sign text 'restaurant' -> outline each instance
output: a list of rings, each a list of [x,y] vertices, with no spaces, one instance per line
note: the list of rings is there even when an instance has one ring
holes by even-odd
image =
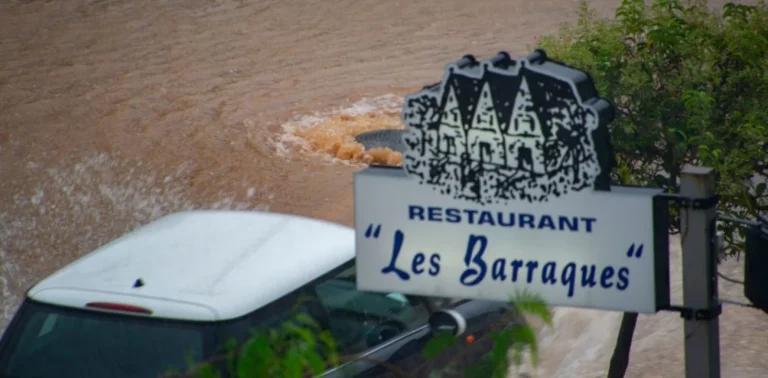
[[[412,220],[433,222],[462,223],[470,225],[507,227],[515,227],[523,229],[539,229],[561,231],[584,232],[591,233],[596,218],[564,215],[537,215],[526,213],[522,213],[480,210],[465,208],[447,208],[431,206],[408,205],[408,219]]]

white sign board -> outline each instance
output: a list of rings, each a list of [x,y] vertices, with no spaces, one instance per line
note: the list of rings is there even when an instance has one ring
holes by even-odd
[[[507,301],[516,290],[525,289],[541,295],[550,305],[581,307],[649,313],[657,311],[657,288],[655,282],[655,244],[653,224],[653,197],[659,191],[633,188],[616,188],[611,192],[584,191],[549,203],[476,206],[441,196],[408,177],[400,170],[374,168],[359,173],[355,179],[358,289],[362,290],[399,292],[429,296],[484,299]]]
[[[360,290],[398,292],[428,296],[484,299],[506,301],[521,288],[540,295],[551,305],[652,313],[669,304],[666,202],[654,200],[661,190],[608,186],[612,155],[606,127],[613,107],[598,97],[587,74],[548,60],[542,51],[526,59],[514,62],[505,53],[481,64],[468,57],[448,68],[443,82],[406,98],[403,118],[408,127],[403,167],[371,167],[355,175],[355,220],[357,235],[357,283]]]

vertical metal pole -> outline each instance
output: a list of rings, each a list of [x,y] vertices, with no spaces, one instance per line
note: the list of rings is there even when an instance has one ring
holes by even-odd
[[[680,207],[683,273],[683,291],[684,307],[695,310],[716,308],[718,294],[715,253],[712,247],[716,214],[716,207],[696,210],[690,208]],[[687,378],[720,378],[719,318],[716,316],[705,320],[686,319],[684,324],[685,350],[685,370]],[[684,198],[697,199],[706,199],[715,195],[715,172],[713,168],[695,167],[686,167],[682,170],[680,195]]]

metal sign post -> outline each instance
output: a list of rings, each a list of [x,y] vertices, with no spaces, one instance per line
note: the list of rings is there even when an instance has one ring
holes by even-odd
[[[692,310],[682,313],[685,320],[684,328],[685,346],[685,370],[687,378],[720,378],[719,323],[720,306],[718,302],[718,283],[716,271],[716,256],[712,241],[717,213],[710,199],[715,198],[715,172],[712,168],[694,167],[687,167],[682,171],[680,196],[692,200],[687,206],[681,206],[681,226],[683,273],[684,307]]]

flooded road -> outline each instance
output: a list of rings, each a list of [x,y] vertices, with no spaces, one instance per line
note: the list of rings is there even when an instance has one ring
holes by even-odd
[[[304,215],[352,225],[352,174],[370,161],[397,161],[397,157],[384,151],[365,151],[351,140],[360,132],[382,128],[398,128],[401,96],[441,79],[444,65],[470,52],[484,59],[504,49],[516,56],[528,53],[538,35],[554,32],[560,22],[573,19],[577,2],[557,0],[476,0],[470,8],[468,1],[280,0],[79,0],[59,1],[7,0],[0,2],[0,302],[0,330],[6,326],[27,288],[45,275],[124,232],[170,212],[190,208],[259,209]],[[620,317],[613,313],[557,309],[557,327],[543,333],[541,377],[599,377],[607,365]],[[768,324],[761,313],[745,309],[726,309],[723,319],[724,377],[760,377],[768,375]],[[629,377],[679,377],[682,370],[682,323],[673,313],[640,319]],[[605,15],[611,15],[619,1],[598,0],[590,2]]]

